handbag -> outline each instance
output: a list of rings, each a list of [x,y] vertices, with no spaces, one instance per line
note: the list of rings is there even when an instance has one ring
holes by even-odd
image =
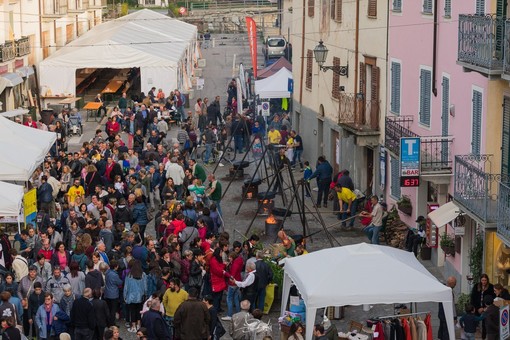
[[[213,334],[214,340],[219,339],[226,334],[226,331],[218,317],[217,316],[217,320],[216,325],[213,331]]]
[[[203,283],[203,276],[201,275],[197,275],[199,276],[190,276],[189,280],[188,285],[192,287],[201,287]]]

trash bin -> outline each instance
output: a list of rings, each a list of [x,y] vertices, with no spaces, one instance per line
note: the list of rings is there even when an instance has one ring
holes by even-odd
[[[52,122],[54,115],[54,110],[52,109],[43,109],[40,113],[42,122],[47,125],[48,125]]]

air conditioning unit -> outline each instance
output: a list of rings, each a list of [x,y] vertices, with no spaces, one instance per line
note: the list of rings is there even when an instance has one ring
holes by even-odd
[[[206,67],[206,59],[198,59],[198,66],[199,68],[203,68]]]
[[[202,77],[203,75],[203,70],[200,68],[196,68],[194,74],[195,72],[195,77]]]

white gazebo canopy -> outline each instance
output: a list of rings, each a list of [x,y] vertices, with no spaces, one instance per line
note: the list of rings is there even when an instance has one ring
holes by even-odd
[[[275,98],[291,98],[291,93],[289,90],[289,80],[293,80],[292,72],[287,69],[288,68],[283,67],[277,72],[271,76],[264,79],[258,80],[255,81],[255,94],[262,98],[266,98],[270,99]]]
[[[62,47],[49,57],[40,63],[39,68],[41,88],[50,89],[53,94],[68,94],[75,95],[76,79],[76,70],[84,68],[109,68],[118,69],[140,67],[141,86],[143,92],[147,92],[151,87],[162,88],[165,92],[180,87],[183,83],[189,83],[189,79],[193,72],[193,62],[196,58],[196,48],[197,30],[195,26],[167,16],[148,9],[144,9],[114,20],[98,25],[77,39]]]
[[[332,306],[421,302],[442,302],[444,307],[446,319],[452,321],[447,324],[451,340],[455,338],[453,319],[453,297],[452,290],[438,281],[416,258],[413,253],[389,247],[361,243],[353,245],[326,249],[289,259],[285,261],[282,306],[281,315],[283,315],[289,295],[290,287],[293,282],[301,294],[306,306],[306,339],[312,339],[313,326],[317,309]]]
[[[14,216],[18,217],[20,213],[24,192],[24,190],[22,186],[12,184],[0,181],[0,216]]]
[[[27,181],[30,177],[35,169],[42,163],[48,152],[56,140],[56,133],[44,131],[22,125],[14,122],[4,117],[0,117],[0,145],[3,145],[0,149],[0,158],[2,161],[0,168],[0,180],[13,181]]]

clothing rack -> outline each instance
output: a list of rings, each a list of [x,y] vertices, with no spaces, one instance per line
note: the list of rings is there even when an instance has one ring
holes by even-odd
[[[375,320],[380,319],[385,319],[402,317],[413,316],[425,314],[431,314],[430,310],[425,312],[416,312],[412,313],[400,314],[388,316],[386,316],[374,318]]]

